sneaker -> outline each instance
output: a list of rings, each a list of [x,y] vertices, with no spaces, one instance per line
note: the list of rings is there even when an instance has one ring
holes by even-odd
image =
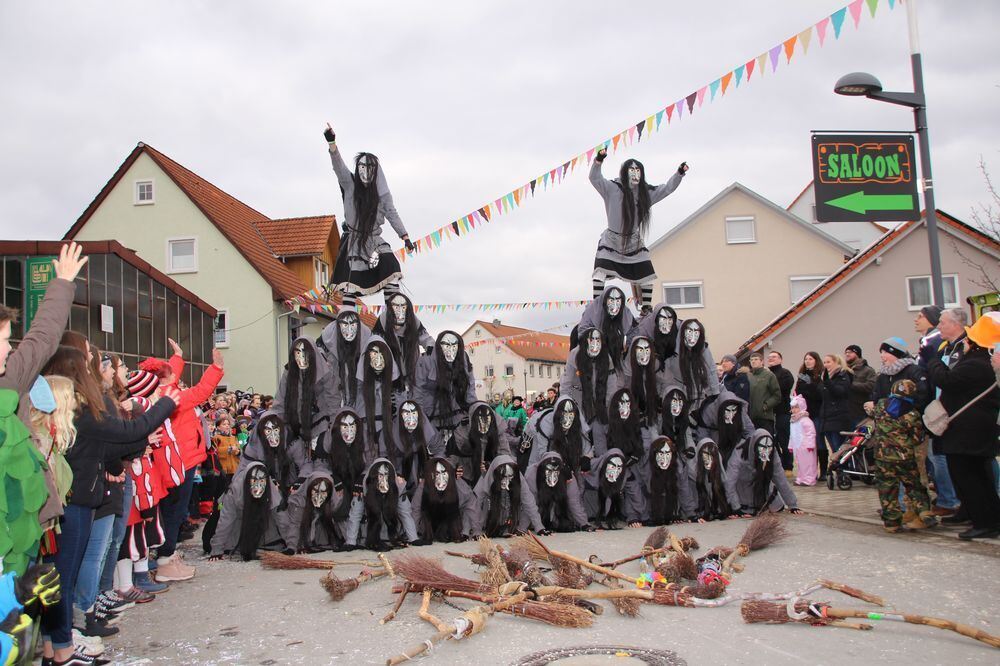
[[[156,572],[156,582],[162,582],[166,581],[168,582],[189,580],[194,577],[194,573],[184,568],[171,560],[167,563],[159,566]]]
[[[105,623],[98,620],[95,615],[95,610],[85,614],[86,620],[85,625],[81,632],[83,636],[90,637],[96,637],[101,638],[113,636],[119,632],[119,628],[109,626]]]
[[[931,510],[932,514],[940,518],[945,518],[950,517],[956,515],[957,511],[956,509],[951,509],[935,505]]]
[[[151,595],[155,595],[164,592],[169,591],[169,584],[154,581],[149,572],[137,572],[133,574],[134,590],[137,590],[137,593],[145,593]],[[131,590],[126,594],[132,594]],[[140,603],[144,602],[136,600]]]
[[[95,605],[102,607],[107,611],[117,613],[131,608],[135,605],[135,601],[127,600],[122,598],[111,589],[100,594],[95,601]]]
[[[971,524],[971,519],[967,514],[963,514],[959,511],[953,515],[942,518],[941,522],[946,525],[950,525],[955,526],[960,525]]]
[[[118,613],[111,612],[104,609],[100,605],[95,605],[95,610],[93,611],[94,617],[98,623],[100,623],[106,626],[111,626],[117,623],[121,619],[121,615]]]
[[[77,652],[89,657],[98,657],[102,655],[104,651],[104,647],[103,642],[100,637],[94,637],[86,636],[77,629],[73,627],[72,634],[72,640]]]
[[[110,663],[110,661],[96,657],[89,656],[78,650],[74,650],[74,653],[70,657],[63,661],[57,661],[53,658],[47,658],[43,657],[41,661],[41,666],[87,666],[102,665]]]
[[[117,593],[125,600],[138,604],[148,603],[156,599],[153,593],[138,586],[137,574],[133,579],[136,584],[127,591]],[[166,584],[159,584],[160,587],[166,588]],[[148,579],[148,574],[145,575]],[[150,581],[151,584],[156,585]]]

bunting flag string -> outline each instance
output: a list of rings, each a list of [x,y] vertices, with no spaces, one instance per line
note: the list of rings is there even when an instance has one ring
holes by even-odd
[[[560,184],[580,166],[589,166],[596,151],[603,147],[612,153],[649,137],[674,120],[679,122],[685,113],[690,116],[708,100],[709,105],[725,97],[727,93],[749,84],[756,73],[756,80],[764,77],[766,72],[776,73],[784,55],[784,66],[788,66],[796,55],[805,56],[808,52],[814,31],[821,49],[829,36],[828,28],[832,26],[834,40],[839,40],[848,14],[856,30],[860,25],[864,6],[868,7],[870,16],[874,19],[879,4],[887,4],[890,11],[895,8],[896,0],[855,0],[829,15],[725,73],[719,77],[647,116],[522,185],[414,241],[414,254],[419,255],[436,250],[445,240],[463,237],[489,223],[520,208],[540,191]],[[394,252],[401,263],[409,258],[404,248]]]
[[[549,333],[562,329],[573,327],[573,323],[562,324],[562,325],[538,331],[531,331],[523,333],[506,336],[495,337],[487,339],[471,341],[465,345],[467,349],[492,344],[504,344],[510,342],[521,345],[546,346],[550,347],[563,346],[568,347],[570,342],[552,341],[541,341],[523,340],[520,338],[529,338],[540,334]]]
[[[428,313],[439,314],[449,312],[507,312],[529,310],[559,310],[584,307],[592,301],[588,300],[567,300],[466,304],[413,304],[413,310],[418,313]],[[285,304],[291,309],[304,309],[314,314],[319,313],[338,314],[339,306],[333,303],[320,303],[315,290],[310,290],[301,295],[286,300]],[[368,305],[358,302],[357,306],[359,311],[377,316],[382,312],[384,305]],[[633,305],[637,303],[635,297],[628,297],[627,301]]]

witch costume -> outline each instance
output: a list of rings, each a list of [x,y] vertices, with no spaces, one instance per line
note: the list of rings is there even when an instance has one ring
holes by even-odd
[[[287,534],[287,516],[285,512],[277,512],[276,508],[281,499],[280,491],[269,475],[265,464],[258,462],[251,462],[238,470],[226,492],[220,500],[221,512],[211,543],[212,557],[238,553],[244,561],[256,559],[257,549],[285,550],[283,534]]]
[[[533,497],[546,532],[568,532],[590,528],[579,487],[580,483],[573,472],[564,462],[563,458],[555,450],[543,454],[537,462],[529,466],[524,474],[524,478]]]
[[[696,497],[694,518],[700,521],[706,521],[726,518],[734,513],[727,499],[725,467],[715,442],[708,438],[703,438],[698,443],[694,457],[688,461],[688,475]]]
[[[413,397],[417,363],[423,351],[432,349],[435,342],[414,312],[412,303],[409,298],[401,293],[396,293],[389,296],[385,306],[379,316],[373,329],[373,333],[382,337],[388,345],[399,367],[399,376],[400,388],[407,397]]]
[[[426,546],[436,541],[443,542],[457,542],[465,540],[474,531],[473,492],[469,485],[459,480],[454,466],[445,457],[435,456],[428,459],[424,465],[411,504],[412,515],[417,527],[420,543]]]
[[[409,500],[405,493],[405,483],[398,479],[392,463],[385,457],[375,459],[366,471],[362,480],[361,496],[353,499],[348,520],[346,540],[348,545],[365,547],[370,550],[386,551],[418,540]]]
[[[580,329],[580,342],[578,346],[570,350],[560,384],[560,394],[570,396],[580,409],[584,424],[589,429],[594,455],[602,456],[607,450],[606,438],[608,418],[607,407],[610,397],[622,381],[614,370],[600,330],[596,328]]]
[[[399,368],[385,340],[374,333],[368,340],[358,361],[356,370],[357,400],[354,407],[357,414],[362,417],[365,429],[365,441],[367,445],[366,460],[371,460],[380,456],[393,456],[395,448],[391,427],[394,404],[401,399],[401,394],[397,391]]]
[[[716,442],[723,460],[727,465],[734,450],[743,442],[753,435],[754,427],[749,415],[749,405],[734,393],[724,389],[718,396],[706,401],[699,410],[698,436],[709,438]]]
[[[352,406],[357,402],[358,388],[354,377],[358,362],[372,332],[355,311],[344,309],[338,315],[335,321],[326,326],[317,342],[334,377],[335,383],[335,392],[334,407]]]
[[[420,404],[424,413],[446,441],[450,440],[452,432],[467,415],[467,410],[476,401],[475,380],[472,364],[465,350],[462,338],[453,331],[443,331],[437,338],[432,353],[422,356],[418,362],[414,397]]]
[[[406,492],[413,502],[416,489],[424,473],[427,462],[431,457],[445,456],[445,446],[437,431],[425,416],[419,404],[413,400],[406,400],[401,403],[392,425],[392,433],[395,444],[395,452],[389,456],[398,472],[406,481]]]
[[[731,457],[726,470],[726,490],[730,505],[745,515],[756,515],[767,510],[778,511],[784,508],[797,509],[797,499],[786,477],[772,436],[767,430],[757,429],[749,440],[744,440]]]
[[[314,471],[291,496],[288,502],[286,544],[288,549],[298,553],[313,553],[325,550],[339,551],[343,549],[346,524],[352,498],[352,487],[335,478],[325,471]]]
[[[590,170],[590,181],[603,199],[607,218],[607,228],[600,237],[594,263],[593,282],[594,298],[600,294],[607,279],[617,278],[641,287],[643,305],[650,305],[653,288],[657,278],[645,242],[650,220],[650,208],[673,192],[679,185],[688,168],[684,162],[665,184],[655,186],[647,184],[643,164],[632,158],[621,164],[619,178],[610,181],[602,176],[602,166],[607,153],[603,149],[598,152]]]
[[[315,460],[323,448],[320,438],[327,428],[326,422],[339,403],[337,396],[337,375],[312,339],[305,337],[298,337],[289,349],[289,360],[281,377],[272,408],[281,415],[293,441],[301,441],[309,461]],[[312,471],[310,466],[305,472]]]
[[[511,449],[506,433],[506,423],[502,427],[493,409],[485,401],[477,401],[469,407],[467,421],[458,426],[446,446],[446,454],[454,466],[463,471],[462,479],[474,488],[480,476],[498,455],[511,455]]]
[[[694,410],[706,399],[721,392],[717,378],[715,363],[707,342],[704,325],[697,319],[687,319],[680,324],[677,339],[676,354],[667,360],[665,369],[667,374],[684,385],[686,394]]]
[[[625,468],[626,458],[620,449],[611,448],[606,454],[594,461],[591,474],[585,476],[586,486],[584,496],[584,501],[590,523],[598,528],[614,530],[621,529],[626,521],[625,511],[626,497],[626,477]]]
[[[473,534],[477,536],[481,534],[492,538],[510,536],[530,529],[538,533],[544,529],[534,498],[528,487],[522,474],[518,471],[514,458],[509,455],[498,455],[493,460],[485,474],[481,475],[474,489],[473,518]]]

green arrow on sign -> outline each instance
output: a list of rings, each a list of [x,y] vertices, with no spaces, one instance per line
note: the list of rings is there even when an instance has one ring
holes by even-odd
[[[913,196],[909,194],[884,194],[878,195],[870,194],[866,195],[863,189],[850,194],[824,202],[827,205],[836,207],[860,214],[864,214],[868,211],[883,210],[913,210]]]

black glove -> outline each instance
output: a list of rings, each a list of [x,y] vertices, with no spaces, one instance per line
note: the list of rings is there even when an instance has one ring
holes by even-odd
[[[324,131],[324,136],[328,143],[335,143],[335,134],[331,127],[327,127]]]
[[[405,248],[408,253],[412,253],[416,250],[415,249],[414,245],[409,238],[405,238],[404,241]]]
[[[604,148],[600,148],[597,152],[595,159],[598,163],[603,163],[603,162],[607,156],[607,150]]]
[[[580,461],[580,465],[581,471],[586,472],[590,472],[592,465],[592,459],[589,457],[581,457]]]
[[[686,162],[682,162],[679,166],[677,171],[681,176],[685,175],[689,168]]]
[[[539,537],[540,536],[550,536],[552,533],[552,531],[548,529],[543,529],[538,532]]]

